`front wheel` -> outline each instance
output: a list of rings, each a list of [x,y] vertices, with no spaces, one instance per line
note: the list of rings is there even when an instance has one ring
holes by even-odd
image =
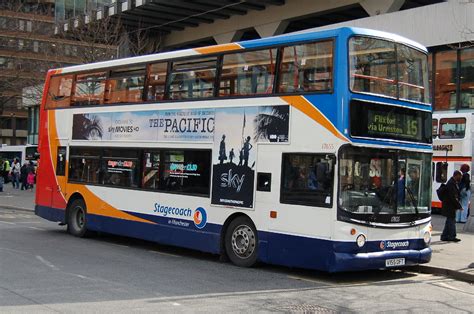
[[[84,237],[88,235],[86,224],[87,222],[87,211],[85,203],[82,199],[77,199],[72,202],[68,208],[68,213],[67,222],[68,226],[67,229],[70,234],[79,237]]]
[[[250,267],[256,264],[258,253],[258,240],[256,228],[252,222],[248,217],[240,216],[232,221],[227,229],[225,236],[225,248],[227,255],[234,265],[244,267]]]

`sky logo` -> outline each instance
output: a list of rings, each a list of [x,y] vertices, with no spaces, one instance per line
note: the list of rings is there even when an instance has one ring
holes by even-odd
[[[198,229],[200,229],[204,228],[207,222],[207,214],[204,208],[200,207],[198,207],[195,211],[193,216],[193,220],[195,225]]]

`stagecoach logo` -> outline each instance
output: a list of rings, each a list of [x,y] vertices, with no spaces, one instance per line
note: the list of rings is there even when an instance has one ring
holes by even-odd
[[[408,240],[406,241],[381,241],[380,244],[380,249],[382,250],[389,249],[406,248],[409,246],[409,242]]]
[[[170,218],[168,223],[177,226],[188,227],[189,223],[181,220],[173,219],[174,218],[181,218],[186,219],[192,217],[194,224],[199,230],[205,227],[207,223],[207,213],[205,209],[201,207],[195,208],[194,212],[189,208],[183,208],[163,205],[159,203],[155,203],[153,212],[158,214],[161,216]]]
[[[193,218],[195,226],[200,229],[201,229],[206,225],[207,221],[207,214],[204,208],[200,207],[199,207],[195,210]]]

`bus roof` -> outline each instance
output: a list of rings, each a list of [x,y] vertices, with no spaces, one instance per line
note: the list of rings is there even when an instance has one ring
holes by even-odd
[[[420,44],[416,42],[395,34],[386,32],[368,29],[352,27],[344,27],[326,30],[317,30],[316,28],[287,34],[246,41],[196,48],[151,54],[142,56],[132,57],[79,65],[57,69],[53,69],[48,72],[52,75],[62,73],[67,73],[114,67],[123,65],[145,63],[155,61],[173,59],[191,56],[197,56],[235,50],[258,48],[262,48],[267,46],[289,44],[294,42],[298,42],[336,37],[339,36],[349,37],[353,35],[363,35],[383,38],[411,46],[422,51],[427,52],[426,48]]]

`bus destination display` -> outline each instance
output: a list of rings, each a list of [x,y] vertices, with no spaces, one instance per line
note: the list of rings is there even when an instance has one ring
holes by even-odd
[[[420,130],[421,120],[419,117],[389,112],[385,112],[372,110],[368,110],[368,134],[378,137],[379,136],[385,137],[386,136],[396,136],[401,138],[418,139]]]
[[[431,124],[431,113],[400,107],[389,106],[381,104],[371,103],[352,99],[350,109],[350,122],[351,136],[401,140],[413,142],[432,143]]]

